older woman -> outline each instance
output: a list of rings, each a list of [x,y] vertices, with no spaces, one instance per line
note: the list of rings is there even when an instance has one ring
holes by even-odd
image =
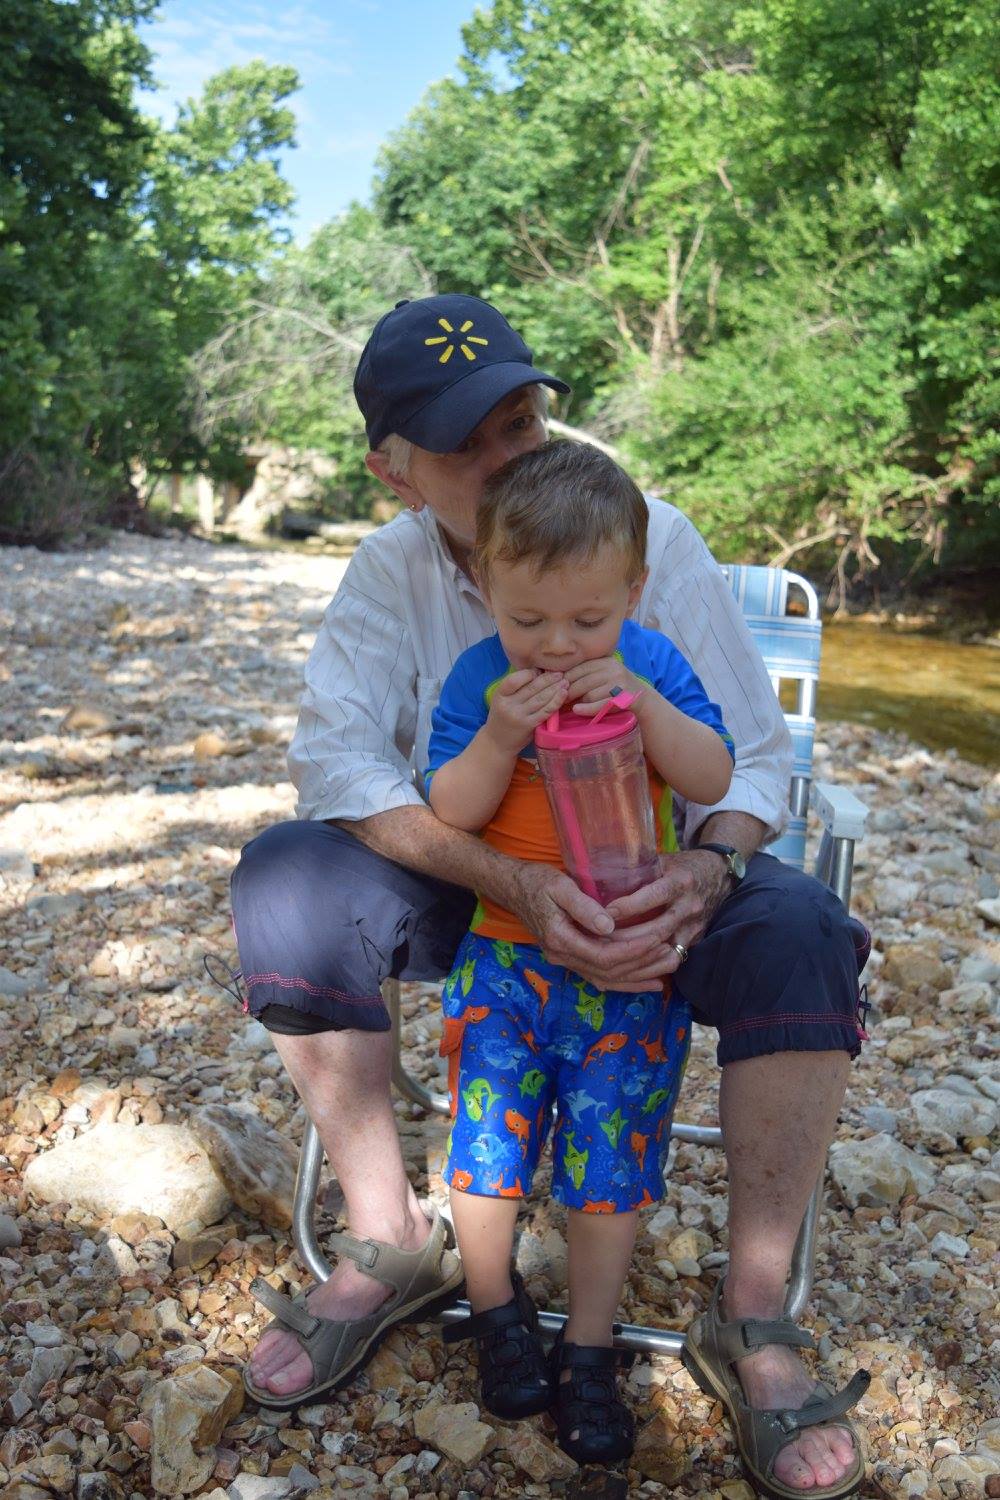
[[[751,1473],[779,1494],[846,1495],[864,1474],[858,1446],[844,1414],[858,1390],[832,1397],[808,1375],[792,1345],[809,1341],[782,1317],[785,1284],[798,1228],[825,1156],[859,1038],[855,1007],[867,936],[826,888],[759,851],[784,823],[791,763],[788,736],[770,682],[726,582],[693,525],[671,504],[650,500],[648,577],[636,618],[668,635],[691,661],[734,736],[737,762],[730,791],[718,806],[682,805],[675,811],[682,852],[663,858],[659,880],[605,912],[558,869],[514,861],[433,817],[413,771],[425,764],[429,723],[442,681],[459,652],[491,632],[491,619],[468,566],[483,482],[506,460],[545,441],[545,387],[568,388],[533,367],[531,352],[496,309],[474,297],[444,295],[399,304],[378,322],[357,366],[355,391],[369,439],[368,468],[404,502],[406,510],[359,547],[332,602],[306,668],[306,688],[288,764],[299,794],[298,820],[271,828],[247,845],[233,879],[235,925],[251,1013],[268,1029],[318,1131],[344,1193],[350,1230],[330,1247],[342,1257],[329,1281],[311,1291],[305,1308],[270,1292],[277,1321],[261,1340],[246,1377],[251,1394],[264,1405],[292,1406],[342,1382],[362,1366],[386,1331],[456,1292],[462,1273],[435,1211],[423,1212],[405,1175],[390,1098],[391,1036],[379,986],[389,976],[424,980],[446,974],[478,891],[518,914],[551,959],[614,989],[671,974],[700,1021],[718,1028],[722,1122],[729,1168],[730,1262],[723,1290],[690,1335],[701,1377],[725,1402]],[[615,930],[611,919],[641,915],[640,924]]]

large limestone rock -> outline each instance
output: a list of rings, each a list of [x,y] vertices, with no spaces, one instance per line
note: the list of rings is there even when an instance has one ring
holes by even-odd
[[[974,1089],[960,1093],[948,1087],[917,1091],[912,1098],[912,1104],[921,1133],[930,1136],[941,1134],[954,1138],[988,1137],[997,1127],[1000,1110],[996,1103]]]
[[[830,1149],[830,1173],[850,1207],[894,1205],[906,1194],[930,1192],[935,1183],[935,1173],[929,1161],[889,1135],[879,1134],[866,1139],[834,1143]]]
[[[290,1227],[297,1159],[291,1144],[257,1119],[221,1105],[204,1106],[191,1120],[191,1129],[211,1158],[236,1203],[269,1227],[286,1228]]]
[[[23,1175],[26,1189],[45,1202],[66,1201],[93,1214],[98,1219],[135,1211],[157,1217],[173,1230],[199,1221],[203,1226],[220,1220],[231,1206],[230,1196],[201,1144],[186,1126],[161,1123],[137,1125],[104,1124],[31,1160]]]
[[[215,1445],[225,1427],[243,1408],[243,1387],[236,1379],[230,1380],[209,1367],[199,1366],[160,1383],[155,1387],[148,1408],[152,1426],[151,1461],[151,1485],[156,1495],[182,1496],[201,1489],[210,1477],[216,1463]]]

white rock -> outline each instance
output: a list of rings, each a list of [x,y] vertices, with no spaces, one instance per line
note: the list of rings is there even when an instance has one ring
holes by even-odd
[[[974,954],[966,957],[962,962],[959,969],[959,974],[962,980],[972,982],[981,981],[991,985],[1000,982],[1000,964],[986,954]]]
[[[910,1192],[921,1194],[931,1191],[936,1179],[935,1172],[928,1158],[921,1156],[894,1138],[882,1133],[862,1141],[834,1142],[830,1149],[830,1172],[850,1207],[893,1205]]]
[[[279,1476],[261,1476],[249,1474],[239,1474],[226,1491],[231,1500],[279,1500],[290,1493],[292,1488],[290,1479]]]
[[[975,911],[988,923],[995,926],[1000,926],[1000,896],[977,901]]]
[[[64,1341],[62,1331],[51,1323],[29,1321],[25,1325],[25,1332],[35,1346],[50,1349],[60,1347]]]
[[[965,1239],[942,1232],[935,1235],[930,1244],[930,1251],[939,1257],[943,1255],[963,1259],[970,1253],[970,1246]]]
[[[896,916],[905,914],[913,905],[920,893],[921,886],[917,882],[894,878],[883,878],[873,882],[872,892],[876,909],[884,916]]]
[[[185,1126],[165,1124],[131,1126],[108,1123],[31,1160],[24,1173],[25,1188],[45,1202],[66,1201],[99,1217],[135,1211],[157,1216],[171,1229],[197,1221],[207,1225],[221,1219],[232,1204],[229,1195],[199,1142]]]
[[[972,1136],[989,1136],[996,1128],[1000,1112],[998,1106],[977,1091],[959,1094],[950,1088],[938,1088],[917,1091],[912,1098],[912,1104],[920,1130],[927,1135],[944,1134],[957,1139]]]

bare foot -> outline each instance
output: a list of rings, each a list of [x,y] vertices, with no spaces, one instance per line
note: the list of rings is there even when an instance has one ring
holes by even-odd
[[[325,1318],[347,1320],[371,1315],[392,1293],[392,1288],[362,1273],[351,1260],[343,1259],[336,1267],[328,1280],[314,1288],[307,1296],[308,1311]],[[286,1396],[309,1387],[314,1381],[312,1362],[293,1335],[274,1328],[264,1333],[251,1358],[250,1375],[255,1386],[279,1396]],[[423,1218],[423,1229],[419,1223],[403,1239],[398,1248],[409,1250],[419,1249],[427,1240],[432,1226]]]
[[[774,1462],[774,1477],[783,1483],[803,1491],[835,1484],[856,1466],[856,1451],[849,1435],[842,1427],[818,1425],[804,1430],[780,1450]],[[799,1407],[815,1391],[816,1385],[793,1350],[785,1346],[771,1346],[764,1348],[738,1361],[736,1367],[748,1404],[754,1408]]]

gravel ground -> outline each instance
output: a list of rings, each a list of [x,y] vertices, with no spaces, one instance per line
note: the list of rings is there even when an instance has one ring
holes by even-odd
[[[308,1283],[288,1239],[289,1141],[298,1147],[303,1117],[266,1038],[201,971],[207,951],[234,962],[226,884],[242,843],[294,806],[284,767],[303,661],[344,562],[316,553],[267,552],[121,537],[101,551],[55,555],[3,548],[0,617],[0,1212],[0,1496],[15,1500],[205,1493],[245,1500],[291,1495],[408,1497],[674,1493],[751,1500],[725,1424],[675,1361],[640,1361],[628,1379],[641,1437],[627,1480],[599,1489],[555,1448],[544,1420],[507,1427],[475,1409],[476,1382],[464,1348],[446,1353],[432,1324],[395,1333],[359,1381],[327,1402],[281,1418],[244,1403],[238,1374],[262,1324],[248,1284],[256,1273],[291,1293]],[[1000,959],[1000,785],[982,768],[863,726],[834,725],[823,732],[818,769],[850,784],[874,811],[856,867],[854,908],[873,926],[870,1039],[854,1071],[834,1150],[809,1316],[827,1378],[842,1383],[860,1361],[874,1376],[859,1411],[872,1462],[865,1494],[950,1500],[1000,1495],[997,1288],[1000,1087],[995,1050]],[[705,1305],[725,1259],[725,1172],[721,1153],[679,1146],[661,1207],[645,1216],[622,1318],[680,1329]],[[566,1294],[561,1212],[537,1197],[521,1217],[520,1263],[538,1300],[558,1310]],[[398,1103],[405,1150],[419,1191],[442,1203],[443,1121]],[[440,1079],[433,986],[404,990],[404,1041],[410,1069],[428,1082]],[[717,1084],[711,1036],[697,1035],[680,1114],[710,1122]],[[337,1185],[327,1184],[320,1226],[335,1224]],[[168,1176],[184,1189],[170,1202],[159,1189]]]

